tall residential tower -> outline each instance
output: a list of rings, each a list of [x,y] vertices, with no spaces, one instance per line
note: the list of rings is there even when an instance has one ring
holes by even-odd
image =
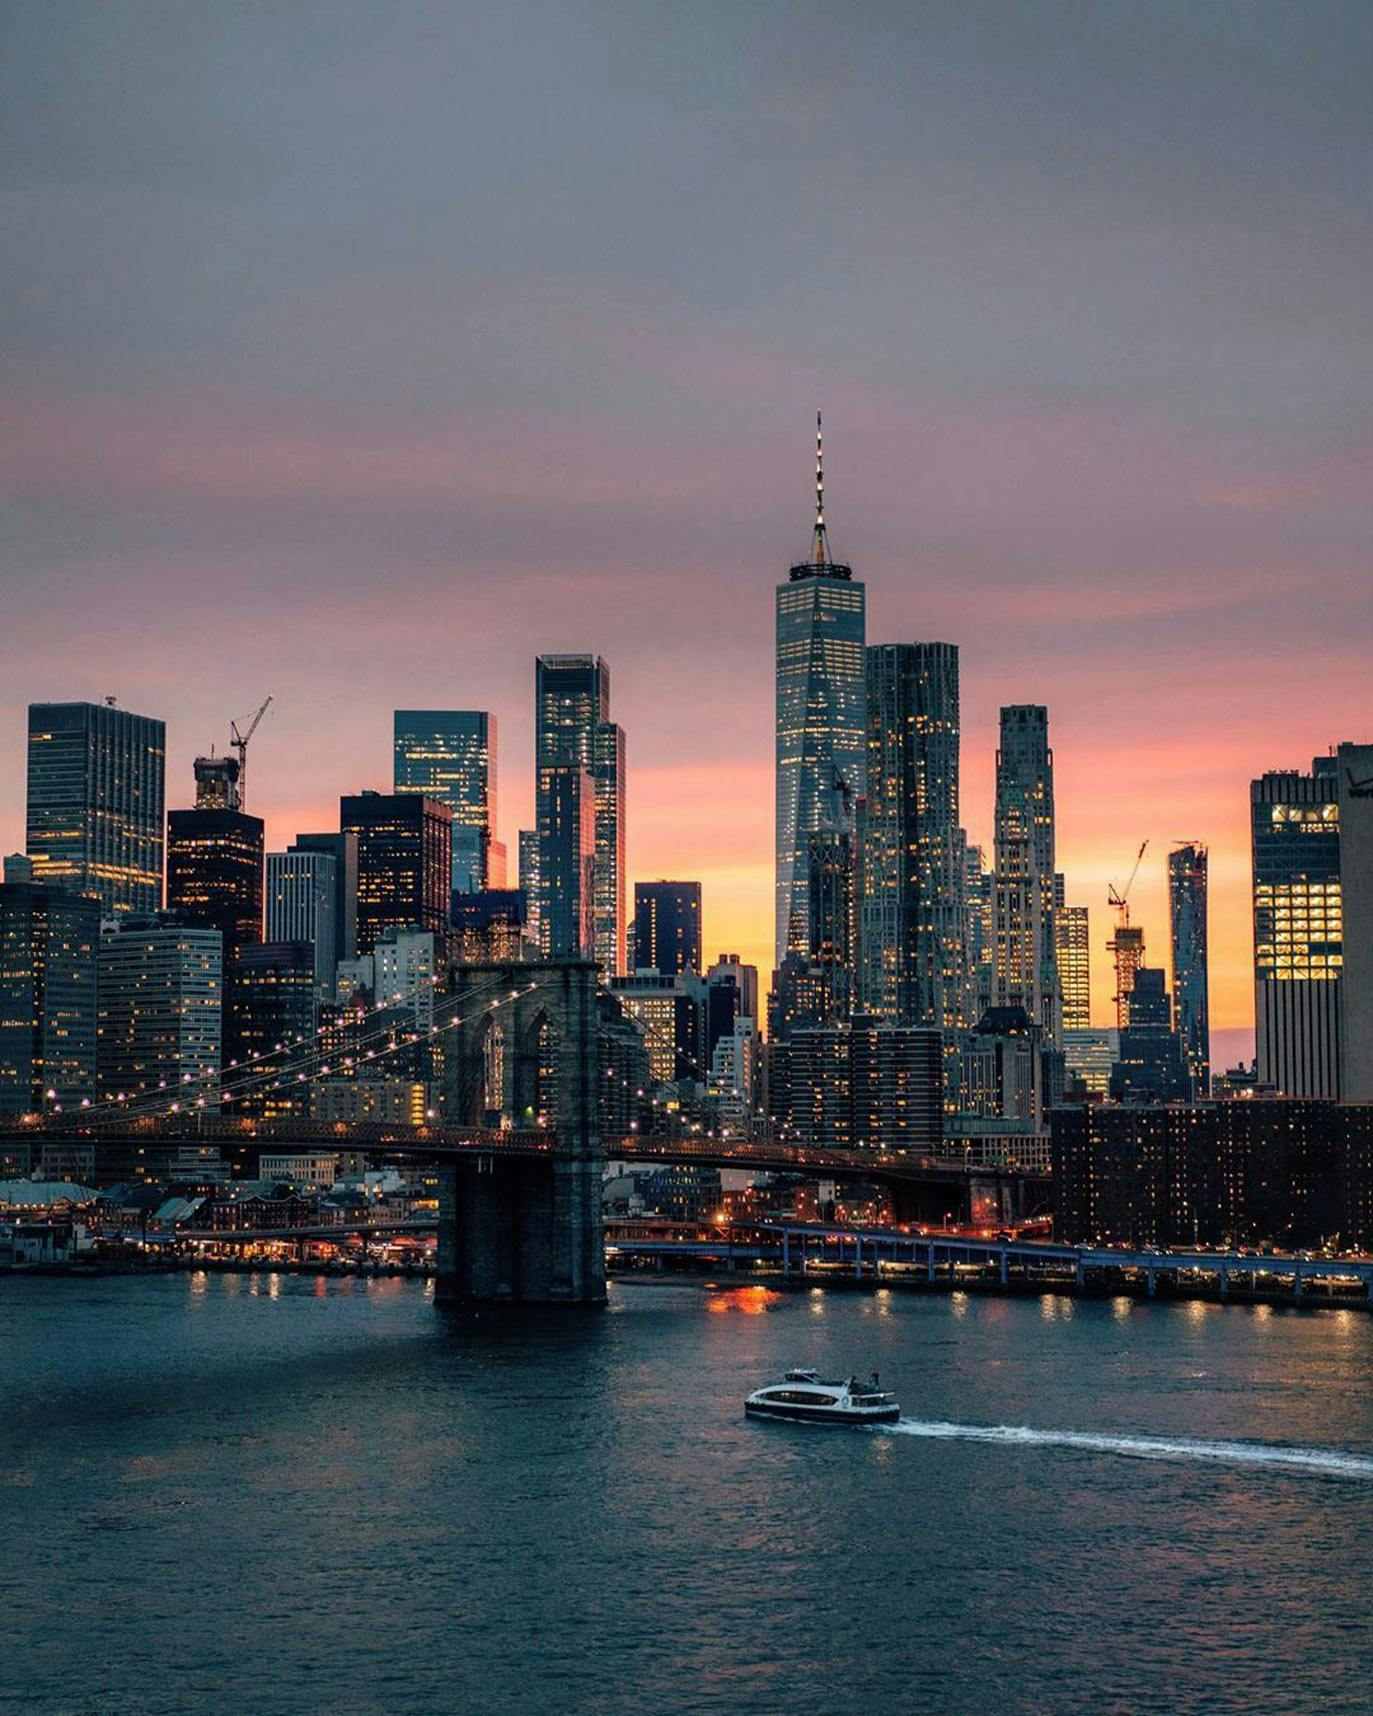
[[[1210,1091],[1208,954],[1207,949],[1208,886],[1208,848],[1190,841],[1176,845],[1168,856],[1169,913],[1173,988],[1172,997],[1173,1027],[1180,1039],[1192,1098],[1206,1098]]]
[[[538,841],[538,876],[531,901],[545,955],[594,957],[610,976],[624,972],[626,948],[625,873],[625,742],[623,730],[610,720],[610,675],[604,659],[587,654],[541,655],[536,660],[536,805]],[[589,928],[582,900],[571,896],[589,881]]]
[[[1045,1044],[1056,1045],[1061,1027],[1061,1003],[1054,942],[1055,836],[1053,757],[1048,741],[1047,708],[1021,705],[1002,708],[996,766],[994,912],[995,964],[995,999],[998,1006],[1020,1006],[1042,1031]]]

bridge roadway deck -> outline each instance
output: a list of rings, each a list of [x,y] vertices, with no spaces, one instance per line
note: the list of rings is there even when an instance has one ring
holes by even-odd
[[[113,1150],[182,1143],[202,1147],[352,1151],[383,1160],[443,1162],[474,1156],[529,1158],[557,1153],[556,1135],[543,1131],[426,1125],[326,1124],[309,1120],[252,1120],[190,1115],[111,1124],[38,1124],[16,1127],[14,1137],[26,1144],[47,1140]],[[701,1165],[761,1172],[811,1172],[839,1178],[869,1177],[961,1185],[972,1179],[983,1181],[1022,1180],[1048,1182],[1045,1174],[1012,1168],[971,1166],[962,1160],[873,1150],[829,1149],[766,1141],[729,1141],[694,1138],[670,1139],[633,1134],[604,1140],[605,1159]]]

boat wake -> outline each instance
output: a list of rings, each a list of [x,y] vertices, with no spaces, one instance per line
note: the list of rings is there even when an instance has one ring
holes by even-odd
[[[1354,1479],[1373,1480],[1373,1458],[1339,1450],[1230,1441],[1109,1434],[1061,1430],[1044,1430],[1008,1425],[985,1426],[904,1418],[873,1433],[971,1441],[1002,1445],[1064,1448],[1150,1460],[1201,1461],[1301,1470]]]

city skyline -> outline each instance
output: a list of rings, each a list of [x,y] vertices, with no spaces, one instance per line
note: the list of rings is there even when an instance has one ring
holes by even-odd
[[[771,940],[767,928],[773,890],[771,853],[763,853],[748,875],[731,874],[712,861],[713,834],[722,826],[709,816],[709,795],[702,797],[699,816],[678,803],[678,821],[664,820],[658,808],[650,805],[651,839],[639,838],[641,774],[663,774],[649,758],[630,769],[629,884],[654,878],[653,861],[642,862],[639,853],[695,851],[698,858],[675,867],[701,877],[711,917],[711,939],[704,956],[712,960],[722,948],[738,946],[745,960],[769,972]],[[1240,851],[1229,853],[1231,876],[1229,889],[1217,888],[1215,847],[1226,843],[1212,839],[1212,925],[1211,958],[1213,991],[1229,992],[1229,1006],[1212,1004],[1212,1030],[1222,1036],[1218,1062],[1226,1057],[1227,1046],[1247,1040],[1253,1029],[1253,1008],[1247,765],[1242,763],[1236,785],[1243,810]],[[292,759],[274,754],[280,727],[269,719],[254,751],[254,804],[267,822],[266,849],[283,850],[309,824],[337,816],[338,792],[327,790],[300,800],[299,812],[280,791],[280,780],[293,774]],[[1105,949],[1112,928],[1103,893],[1100,902],[1088,890],[1092,868],[1073,862],[1070,849],[1060,855],[1057,868],[1065,873],[1068,904],[1087,904],[1090,913],[1092,1014],[1094,1023],[1103,1026],[1113,1021],[1111,1002],[1113,976]],[[1131,895],[1133,921],[1145,924],[1149,962],[1168,966],[1167,860],[1151,846],[1152,861],[1146,859]],[[120,697],[120,710],[167,723],[167,810],[188,809],[194,802],[191,759],[206,749],[208,740],[179,738],[175,719]],[[533,819],[532,746],[528,781],[520,776],[519,743],[509,747],[500,790],[504,806],[497,835],[513,846],[519,823]],[[985,821],[968,814],[970,840],[991,846],[996,729],[989,759],[980,756],[965,728],[962,768],[973,784],[971,800],[986,805]],[[395,710],[379,710],[376,750],[383,759],[375,774],[376,791],[389,792]],[[23,748],[21,731],[18,817],[7,850],[24,850]],[[1074,813],[1063,787],[1056,788],[1057,818],[1081,829],[1085,817]],[[1055,731],[1055,768],[1060,780],[1077,775],[1062,756],[1054,705],[1049,708]],[[1089,827],[1077,850],[1100,851],[1104,844]],[[508,727],[520,727],[519,715],[507,709],[491,712]],[[1129,872],[1128,862],[1099,872],[1117,883]],[[1303,762],[1283,760],[1270,765],[1276,771],[1303,769]],[[770,658],[760,663],[765,696],[769,689]],[[750,912],[749,903],[762,890],[762,918]],[[356,779],[335,768],[326,779],[340,781]],[[631,709],[624,726],[637,734],[636,712]],[[344,793],[373,790],[370,783],[341,788]],[[984,794],[976,791],[979,773],[989,776]],[[1224,900],[1230,921],[1226,923],[1215,902]],[[1224,922],[1229,936],[1217,936],[1217,918]],[[1226,971],[1226,984],[1217,985],[1216,972]],[[7,814],[1,827],[9,828],[14,819]],[[1240,866],[1237,885],[1232,877],[1235,863]],[[770,736],[765,730],[761,741],[766,749]],[[11,771],[2,771],[7,787]],[[1204,832],[1194,837],[1207,844]],[[284,700],[277,695],[274,712]],[[54,694],[45,701],[64,701]]]

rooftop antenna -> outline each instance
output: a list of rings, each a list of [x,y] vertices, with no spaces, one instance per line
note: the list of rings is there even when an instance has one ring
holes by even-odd
[[[822,413],[817,409],[816,418],[816,511],[812,555],[812,564],[816,566],[828,565],[830,558],[824,511],[824,481],[823,456]]]

